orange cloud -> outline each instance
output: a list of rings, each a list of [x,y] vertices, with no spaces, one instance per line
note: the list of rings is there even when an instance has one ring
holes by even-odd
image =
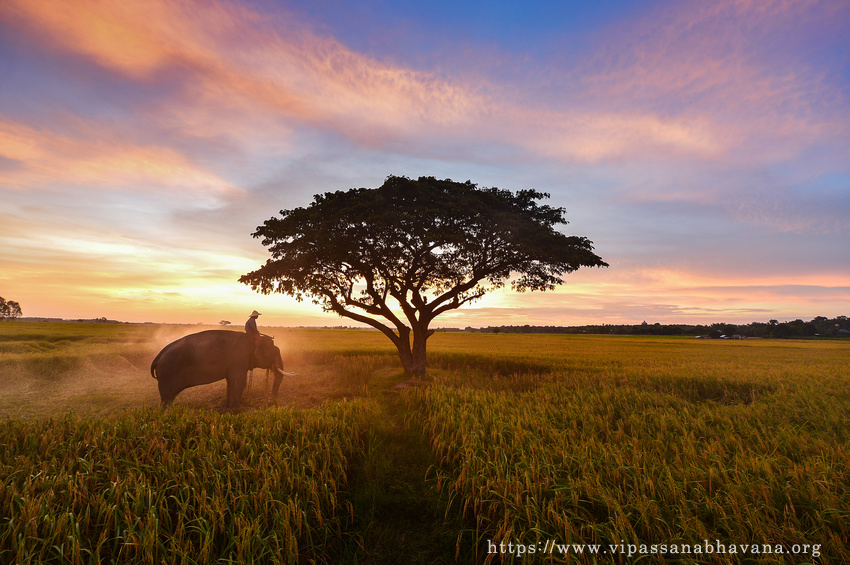
[[[267,118],[283,117],[337,130],[361,143],[373,146],[400,139],[423,138],[432,133],[450,133],[458,139],[484,138],[526,146],[546,156],[588,162],[620,157],[639,147],[648,150],[661,147],[702,155],[716,152],[716,139],[706,134],[705,124],[686,123],[682,120],[631,112],[575,112],[567,114],[519,106],[478,93],[474,87],[377,61],[350,51],[333,39],[323,38],[282,19],[263,20],[256,14],[217,3],[124,2],[116,4],[82,0],[71,5],[30,1],[13,2],[19,15],[65,48],[89,57],[101,64],[143,81],[175,65],[193,73],[194,80],[186,82],[181,108],[167,110],[175,115],[196,115],[198,102],[219,112],[225,107],[238,112],[241,117],[262,114]],[[205,116],[215,123],[219,119],[207,112]]]
[[[96,0],[53,1],[49,0],[8,0],[1,11],[8,18],[13,18],[34,33],[54,44],[92,58],[101,64],[138,78],[144,78],[167,65],[185,63],[197,66],[210,56],[196,30],[206,23],[220,29],[229,27],[221,10],[205,10],[201,3],[173,3],[139,0],[126,0],[119,2]]]
[[[162,0],[129,1],[116,3],[87,0],[76,1],[10,0],[1,13],[22,23],[23,28],[67,52],[76,53],[138,81],[151,81],[174,68],[190,75],[184,82],[183,101],[185,110],[170,110],[174,113],[193,113],[192,107],[199,103],[220,109],[226,108],[250,115],[263,114],[268,118],[292,118],[315,125],[337,129],[361,142],[378,143],[384,138],[415,134],[445,126],[470,125],[486,102],[465,85],[459,86],[427,74],[375,61],[350,51],[333,39],[324,38],[303,29],[285,17],[265,16],[218,2],[166,2]]]
[[[57,183],[114,189],[141,186],[153,191],[169,188],[178,188],[190,195],[206,194],[213,197],[226,195],[237,189],[225,180],[192,163],[183,155],[168,147],[152,145],[141,145],[122,137],[110,127],[98,129],[98,123],[90,121],[84,125],[77,120],[68,120],[70,133],[49,132],[11,121],[0,121],[0,156],[21,163],[18,167],[0,170],[0,184],[10,188],[38,189],[53,186]]]
[[[681,269],[660,267],[605,271],[603,276],[595,271],[579,271],[568,276],[564,285],[545,293],[516,293],[509,289],[488,295],[481,300],[451,316],[466,324],[501,324],[500,320],[510,320],[516,325],[542,323],[557,325],[612,323],[639,323],[643,320],[664,323],[692,323],[709,322],[746,323],[780,317],[814,316],[818,312],[842,311],[850,296],[850,285],[846,276],[836,273],[761,276],[750,273],[717,273],[714,277]]]
[[[623,112],[577,112],[561,115],[551,112],[540,117],[539,127],[527,129],[532,136],[523,138],[525,144],[541,155],[581,163],[597,163],[607,160],[640,157],[653,159],[675,157],[715,158],[721,154],[729,147],[716,128],[703,119],[665,118],[653,113]]]
[[[762,76],[746,57],[741,57],[741,25],[733,21],[748,7],[728,3],[684,9],[642,21],[636,30],[628,30],[587,64],[568,72],[564,79],[582,85],[576,109],[558,111],[483,94],[474,87],[371,59],[302,27],[289,16],[269,16],[218,2],[166,2],[162,0],[129,0],[125,2],[10,0],[4,11],[41,37],[134,79],[147,82],[176,67],[188,75],[180,99],[169,101],[167,109],[156,108],[196,132],[216,127],[234,136],[251,124],[290,120],[339,131],[360,143],[373,146],[405,140],[427,140],[431,134],[449,135],[459,143],[486,140],[521,146],[547,157],[590,163],[633,156],[680,155],[705,159],[722,155],[744,138],[739,123],[718,124],[713,116],[691,110],[671,114],[625,100],[662,99],[671,92],[683,97],[711,92],[725,103],[760,105],[783,87]],[[792,134],[811,125],[791,121],[782,126]]]
[[[541,157],[578,164],[641,159],[637,167],[626,168],[615,189],[634,201],[681,200],[725,206],[745,220],[793,228],[799,200],[789,199],[788,209],[774,210],[762,193],[741,198],[723,175],[696,176],[719,164],[725,171],[757,160],[780,161],[816,140],[846,133],[846,122],[809,109],[808,96],[819,99],[827,83],[812,70],[794,61],[772,61],[754,48],[762,37],[802,19],[825,16],[832,9],[835,22],[847,21],[846,1],[830,3],[738,1],[667,3],[659,10],[592,38],[586,61],[528,71],[546,75],[547,89],[525,91],[517,83],[500,85],[497,70],[488,88],[364,56],[282,14],[261,14],[225,1],[109,0],[0,0],[0,20],[38,41],[46,50],[93,64],[144,92],[129,102],[104,94],[117,112],[89,119],[54,113],[40,125],[0,114],[0,186],[21,221],[0,217],[0,236],[6,249],[0,279],[22,292],[38,288],[51,295],[59,288],[80,288],[80,302],[98,303],[98,299],[154,304],[167,295],[187,313],[199,305],[190,298],[209,286],[205,300],[238,294],[235,276],[252,268],[261,256],[244,263],[250,252],[207,240],[207,232],[177,232],[167,216],[183,193],[192,203],[242,202],[240,190],[224,174],[264,181],[274,175],[240,169],[248,162],[272,169],[268,156],[290,153],[299,127],[338,132],[360,145],[423,153],[487,152],[493,144],[516,148],[518,157]],[[581,272],[571,277],[563,292],[504,298],[506,307],[569,305],[577,296],[594,312],[623,306],[676,304],[694,310],[704,303],[731,310],[748,304],[745,298],[723,298],[732,292],[727,273],[713,279],[683,272],[635,271],[633,263],[584,280]],[[110,189],[157,192],[143,201],[151,210],[161,205],[168,211],[156,217],[168,234],[138,223],[105,229],[104,223],[124,221],[109,207],[121,197],[85,202],[93,193],[73,190],[83,186],[104,192]],[[735,286],[801,285],[840,288],[842,279],[825,276],[739,277]],[[75,198],[81,201],[75,217],[57,227],[42,218],[45,208],[63,220],[61,206]],[[58,191],[73,186],[60,200],[25,197],[35,189]],[[206,245],[206,249],[166,249],[167,238]],[[768,288],[752,302],[774,306],[782,302]],[[808,231],[826,206],[813,206],[803,227]],[[541,90],[568,89],[560,100],[545,100]],[[223,213],[207,223],[236,223]],[[839,210],[834,205],[835,232],[841,231]],[[127,210],[143,199],[120,202]],[[239,295],[247,307],[254,295]],[[215,160],[232,147],[234,154]]]

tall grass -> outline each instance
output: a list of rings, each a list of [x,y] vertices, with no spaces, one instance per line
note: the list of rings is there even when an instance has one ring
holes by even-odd
[[[327,549],[341,536],[341,519],[352,510],[341,494],[347,483],[349,458],[360,450],[366,420],[373,407],[364,400],[305,411],[285,408],[235,415],[178,408],[164,412],[150,409],[104,419],[81,418],[71,415],[59,420],[7,421],[0,428],[0,441],[5,447],[0,459],[0,563],[293,563],[327,559]]]
[[[454,499],[448,513],[463,513],[473,524],[478,547],[487,550],[486,540],[543,545],[547,540],[608,546],[624,544],[698,544],[705,540],[742,544],[770,544],[773,554],[738,556],[723,555],[671,556],[682,562],[803,562],[817,556],[792,553],[795,545],[816,544],[823,563],[850,562],[850,452],[848,348],[842,345],[768,342],[739,344],[568,338],[560,340],[563,349],[579,349],[586,362],[542,374],[536,370],[512,375],[462,372],[443,375],[427,390],[414,392],[423,427],[442,463],[436,471],[440,487]],[[481,560],[511,559],[511,555],[481,553]],[[572,556],[577,561],[595,562],[600,557]],[[602,561],[616,560],[610,553]]]
[[[288,370],[299,373],[284,380],[280,407],[271,407],[256,379],[238,414],[222,414],[223,382],[183,391],[174,409],[159,411],[155,382],[148,373],[149,362],[164,343],[201,328],[17,323],[0,326],[0,453],[0,563],[209,563],[454,562],[457,550],[461,562],[520,562],[517,553],[491,553],[489,543],[594,543],[609,551],[598,555],[524,555],[521,562],[762,563],[850,563],[850,347],[837,341],[718,341],[649,337],[435,334],[429,342],[430,377],[419,387],[395,389],[404,380],[393,346],[376,332],[271,329]],[[626,556],[611,552],[608,545],[699,544],[704,540],[772,547],[773,553]],[[808,543],[808,553],[792,552]]]

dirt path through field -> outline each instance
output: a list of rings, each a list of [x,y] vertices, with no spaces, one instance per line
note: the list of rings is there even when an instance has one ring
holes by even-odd
[[[364,460],[355,462],[351,485],[351,497],[355,518],[341,556],[344,561],[352,563],[393,564],[402,562],[412,564],[469,563],[471,535],[466,535],[458,549],[458,535],[467,526],[455,518],[446,519],[445,513],[447,501],[436,489],[436,482],[429,468],[437,462],[426,438],[414,425],[404,425],[410,415],[411,409],[396,387],[375,396],[380,399],[383,412],[369,432],[368,443]]]

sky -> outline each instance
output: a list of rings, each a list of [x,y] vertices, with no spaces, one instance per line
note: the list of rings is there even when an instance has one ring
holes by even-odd
[[[313,194],[381,185],[388,175],[432,176],[513,190],[532,188],[552,195],[545,203],[566,209],[565,234],[588,237],[610,268],[577,270],[554,292],[517,294],[506,288],[437,319],[433,326],[558,325],[641,323],[742,323],[850,314],[850,2],[843,0],[448,1],[98,0],[4,0],[0,5],[0,296],[20,303],[24,316],[109,319],[174,323],[243,323],[252,309],[261,311],[260,326],[351,325],[311,303],[255,293],[237,279],[265,262],[269,253],[251,233],[280,210],[310,205]]]

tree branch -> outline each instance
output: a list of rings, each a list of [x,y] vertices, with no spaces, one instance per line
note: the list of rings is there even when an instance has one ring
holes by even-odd
[[[390,339],[398,347],[401,342],[402,337],[394,332],[392,328],[371,317],[347,310],[342,304],[340,304],[332,294],[324,294],[329,303],[329,309],[339,315],[371,326],[379,330]]]
[[[369,273],[365,278],[367,286],[367,292],[378,305],[373,313],[382,316],[394,324],[400,333],[406,327],[402,321],[398,318],[386,304],[386,296],[388,292],[392,295],[392,291],[390,285],[386,283],[382,296],[375,288],[373,278]]]

